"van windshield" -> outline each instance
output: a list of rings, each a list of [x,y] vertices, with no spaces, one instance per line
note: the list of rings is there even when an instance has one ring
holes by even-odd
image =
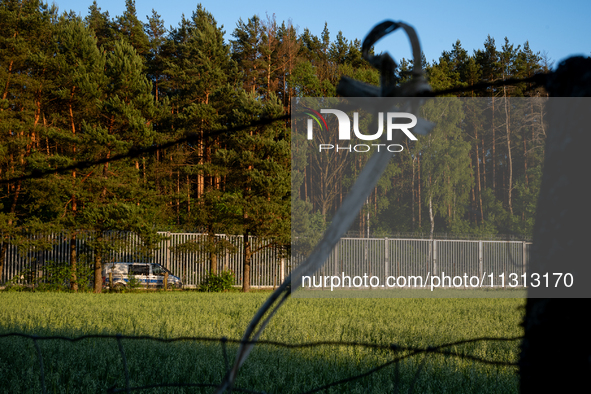
[[[158,265],[154,264],[153,266],[152,264],[152,269],[153,275],[164,276],[166,271],[164,268]]]

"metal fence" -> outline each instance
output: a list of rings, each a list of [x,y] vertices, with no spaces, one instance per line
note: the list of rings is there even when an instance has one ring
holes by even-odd
[[[207,238],[207,234],[158,232],[164,237],[154,249],[146,250],[139,236],[132,233],[114,233],[106,235],[123,246],[117,251],[109,251],[102,256],[102,263],[115,262],[153,262],[158,263],[170,270],[173,274],[180,277],[186,287],[195,287],[203,282],[210,268],[209,255],[202,247],[191,251],[184,251],[179,246],[188,244],[203,245]],[[70,236],[65,233],[33,235],[19,245],[8,242],[2,278],[0,283],[4,284],[15,277],[17,283],[24,284],[32,281],[31,274],[38,280],[43,280],[47,265],[53,263],[70,264]],[[280,284],[284,279],[287,269],[282,251],[267,240],[261,240],[255,237],[250,237],[252,251],[264,246],[251,256],[251,287],[272,287]],[[219,239],[223,239],[233,246],[217,256],[217,270],[232,270],[235,274],[235,285],[242,286],[243,258],[244,244],[242,235],[215,235]],[[94,254],[89,244],[93,236],[86,234],[77,234],[75,244],[79,265],[92,264]],[[32,241],[38,241],[36,246],[24,246]],[[40,246],[39,243],[45,243],[45,247]],[[22,275],[27,270],[29,275]]]
[[[424,279],[429,275],[443,275],[453,277],[459,275],[477,276],[485,280],[483,285],[490,286],[491,274],[495,277],[494,286],[500,285],[499,275],[504,275],[506,282],[513,273],[518,287],[523,286],[522,275],[527,271],[531,242],[519,241],[401,239],[381,238],[342,238],[337,245],[318,275],[377,276],[383,284],[389,276],[420,276]],[[209,255],[203,248],[184,252],[179,246],[188,244],[203,245],[207,238],[207,234],[185,233],[158,233],[165,237],[148,255],[139,237],[134,234],[117,235],[124,244],[124,248],[118,252],[112,251],[103,256],[103,263],[121,261],[131,262],[142,261],[159,263],[181,278],[186,287],[195,287],[202,283],[210,267]],[[70,238],[67,233],[31,236],[31,239],[43,239],[49,244],[48,249],[37,246],[19,247],[8,243],[2,279],[3,284],[16,276],[22,284],[26,279],[17,277],[27,269],[39,278],[43,278],[44,268],[49,262],[70,264]],[[266,240],[251,237],[252,250],[262,248],[251,256],[251,287],[273,287],[279,285],[304,256],[285,258],[283,251]],[[235,247],[217,255],[217,270],[232,270],[235,274],[235,285],[242,285],[244,241],[241,235],[217,235],[218,239],[223,239]],[[90,235],[80,234],[76,237],[76,248],[80,264],[91,264],[93,257],[92,251],[88,247]]]
[[[532,242],[521,241],[461,240],[410,239],[368,238],[341,238],[324,265],[314,276],[318,277],[337,276],[342,278],[349,277],[378,277],[375,283],[386,284],[390,276],[393,284],[396,277],[420,277],[424,284],[430,277],[437,276],[443,281],[442,287],[457,287],[458,282],[453,282],[454,277],[478,277],[478,283],[483,287],[524,287],[524,275],[528,269]],[[397,287],[411,287],[420,282],[401,281]],[[318,279],[317,286],[311,281],[312,287],[324,287],[326,283]],[[352,280],[343,281],[346,287],[357,287],[349,285]],[[294,261],[304,260],[300,257]],[[470,283],[464,279],[463,284]]]
[[[183,233],[160,233],[167,238],[162,241],[159,248],[154,253],[152,261],[158,263],[167,268],[174,274],[180,277],[183,282],[189,286],[196,286],[202,283],[209,270],[210,264],[209,253],[202,251],[176,251],[178,246],[192,242],[198,244],[204,244],[207,238],[207,234]],[[280,248],[273,246],[269,240],[261,240],[256,237],[250,237],[251,250],[255,250],[262,246],[263,248],[251,256],[250,282],[252,287],[272,287],[277,286],[284,280],[286,269],[285,259]],[[222,270],[232,270],[235,274],[235,285],[242,285],[244,243],[242,235],[217,235],[218,238],[222,238],[233,246],[234,250],[225,249],[225,252],[217,255],[217,266],[218,272]]]

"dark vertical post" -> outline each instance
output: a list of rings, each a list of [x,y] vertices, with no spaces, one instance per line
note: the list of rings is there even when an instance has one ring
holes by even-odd
[[[536,214],[530,272],[552,272],[572,273],[575,285],[581,294],[591,285],[590,268],[588,250],[591,216],[591,206],[588,195],[589,175],[589,148],[591,144],[591,108],[579,99],[564,99],[557,102],[552,102],[548,108],[549,128],[547,137],[543,176]],[[543,290],[532,288],[528,279],[528,297],[524,322],[525,336],[521,346],[520,369],[520,392],[525,393],[560,392],[573,392],[588,391],[591,372],[591,339],[587,317],[591,306],[591,298],[531,298]],[[554,73],[549,76],[546,87],[551,97],[591,97],[591,58],[575,57],[562,62]]]

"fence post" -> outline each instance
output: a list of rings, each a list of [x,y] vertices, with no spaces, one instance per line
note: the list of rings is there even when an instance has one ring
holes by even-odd
[[[483,241],[479,241],[478,246],[479,265],[479,277],[482,279],[484,270],[483,269]]]
[[[526,248],[526,241],[522,241],[522,274],[525,274],[526,272],[526,257],[527,253]]]
[[[437,258],[437,240],[433,239],[432,242],[432,246],[433,254],[432,259],[433,257],[433,271],[434,271],[433,275],[438,275]]]
[[[169,232],[166,233],[167,241],[166,239],[165,254],[165,267],[170,270],[171,269],[170,264],[170,253],[171,239],[170,241],[171,233]]]
[[[284,269],[285,265],[285,258],[283,257],[281,258],[280,267],[280,282],[281,284],[284,282],[285,278],[285,273]]]
[[[385,276],[384,280],[388,280],[387,279],[389,275],[389,252],[388,237],[384,238],[385,245],[384,249],[385,251],[385,256],[384,261],[385,265],[385,269],[384,274],[385,272]]]
[[[226,270],[226,272],[229,268],[229,251],[227,247],[225,249],[225,255],[224,270]],[[227,235],[225,235],[226,239],[226,242],[230,243],[229,236]]]
[[[166,291],[168,287],[168,276],[169,276],[168,272],[165,271],[164,276],[164,290]]]
[[[335,275],[338,276],[339,276],[339,251],[340,239],[335,246],[334,250],[335,254]]]

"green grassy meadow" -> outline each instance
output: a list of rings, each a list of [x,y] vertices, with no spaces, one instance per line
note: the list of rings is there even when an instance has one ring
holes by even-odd
[[[73,337],[89,334],[149,335],[164,338],[187,336],[240,339],[249,321],[268,294],[165,292],[113,294],[25,293],[0,292],[0,334],[16,332],[38,335],[58,335]],[[297,344],[318,341],[350,341],[425,347],[478,337],[512,337],[524,334],[520,325],[524,312],[525,299],[339,299],[292,298],[287,301],[270,323],[261,339]],[[302,393],[337,380],[360,374],[393,358],[395,354],[389,351],[346,346],[325,346],[303,349],[289,349],[264,345],[256,347],[240,371],[235,387],[266,393]],[[460,358],[431,354],[413,356],[395,366],[391,365],[367,377],[325,390],[331,393],[379,393],[408,392],[412,385],[414,393],[518,393],[518,379],[516,367],[492,366]],[[122,359],[115,339],[86,339],[75,343],[57,340],[38,341],[43,357],[47,391],[51,393],[91,393],[104,392],[111,387],[125,388],[125,377]],[[187,341],[168,343],[123,339],[123,343],[129,367],[132,386],[168,383],[220,383],[225,371],[222,347],[217,343]],[[0,392],[23,393],[41,393],[39,361],[33,341],[25,338],[0,337]],[[517,362],[519,354],[519,341],[507,342],[484,342],[451,347],[447,349],[491,360]],[[211,393],[213,388],[168,388],[137,391],[159,393]],[[230,365],[234,358],[237,345],[228,345]]]

